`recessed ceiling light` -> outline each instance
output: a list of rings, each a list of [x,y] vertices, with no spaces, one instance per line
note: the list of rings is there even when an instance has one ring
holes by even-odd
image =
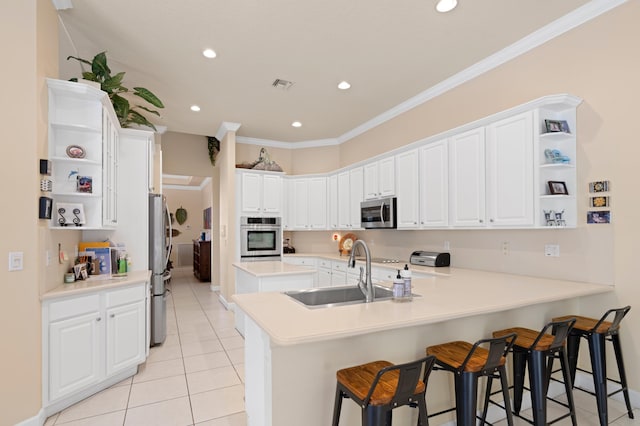
[[[204,56],[208,58],[215,58],[217,55],[215,51],[211,49],[206,49],[202,51],[203,56]]]
[[[197,105],[193,105],[190,107],[191,111],[198,112],[202,109]]]
[[[302,123],[298,121],[294,121],[291,125],[294,127],[298,128],[302,126]]]
[[[457,5],[457,0],[439,0],[437,4],[436,5],[436,10],[439,12],[443,13],[448,12],[454,9]]]
[[[343,81],[338,84],[338,88],[342,90],[346,90],[350,88],[352,86],[347,81]]]

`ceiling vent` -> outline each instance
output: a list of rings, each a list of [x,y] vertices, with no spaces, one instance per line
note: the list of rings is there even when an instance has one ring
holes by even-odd
[[[293,82],[281,79],[275,79],[272,84],[273,87],[284,90],[288,90],[294,83]]]

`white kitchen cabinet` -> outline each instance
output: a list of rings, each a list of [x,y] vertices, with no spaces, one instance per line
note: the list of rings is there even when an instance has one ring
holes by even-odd
[[[109,99],[105,92],[85,84],[51,79],[47,79],[49,94],[48,120],[49,128],[48,134],[49,156],[53,172],[49,178],[52,182],[52,192],[43,192],[43,196],[52,198],[52,210],[50,227],[54,228],[79,230],[111,228],[117,226],[117,154],[119,126]]]
[[[337,177],[338,193],[337,206],[338,204],[338,229],[348,229],[351,227],[350,202],[350,176],[348,170],[339,173]]]
[[[56,412],[137,372],[137,366],[146,360],[147,324],[146,302],[149,285],[146,281],[136,282],[121,288],[97,290],[80,294],[65,295],[62,291],[59,297],[45,299],[42,306],[43,342],[43,404],[48,415]],[[147,278],[148,272],[135,272]]]
[[[50,322],[48,330],[49,336],[49,349],[48,353],[50,369],[49,386],[49,400],[55,400],[83,389],[100,381],[102,377],[101,365],[102,349],[101,338],[103,318],[99,311],[99,304],[97,298],[85,298],[77,301],[81,305],[76,308],[82,313],[77,314],[70,317]]]
[[[327,184],[326,177],[310,177],[294,179],[291,183],[292,185],[292,195],[291,199],[293,223],[291,225],[294,230],[316,230],[327,229]]]
[[[397,189],[396,193],[397,199],[397,229],[414,229],[419,227],[420,187],[417,177],[419,176],[419,150],[416,149],[398,154],[396,157],[396,163],[397,167],[396,172]]]
[[[354,229],[358,229],[361,227],[360,212],[360,204],[363,200],[363,167],[357,167],[352,169],[346,170],[339,173],[337,178],[338,204],[338,228],[347,230]]]
[[[448,171],[448,148],[446,140],[440,140],[429,144],[419,149],[419,206],[420,228],[435,228],[446,227],[448,224],[448,206],[449,194]]]
[[[485,131],[484,126],[452,136],[449,140],[449,201],[451,225],[455,227],[474,227],[485,226]]]
[[[332,285],[332,272],[331,268],[318,267],[318,274],[317,287],[328,287]]]
[[[144,361],[146,352],[145,341],[146,343],[145,334],[146,330],[145,323],[145,300],[141,300],[132,303],[107,309],[106,313],[107,325],[106,347],[107,351],[106,364],[106,375],[112,375],[128,367],[137,365]]]
[[[328,229],[339,229],[339,222],[338,218],[339,216],[338,187],[338,174],[333,174],[328,177],[328,189],[327,187],[328,195],[327,193],[328,201]]]
[[[526,112],[489,124],[486,128],[486,186],[488,226],[532,226],[534,213],[534,197],[533,174],[534,163],[533,148],[533,112]]]
[[[240,210],[242,215],[257,216],[266,216],[270,217],[281,216],[283,207],[283,191],[282,174],[273,172],[254,172],[238,171],[237,175],[240,187]]]
[[[364,192],[363,196],[366,200],[393,196],[396,194],[395,181],[395,159],[393,155],[389,157],[371,162],[363,166],[363,178]]]
[[[281,223],[283,231],[293,230],[294,217],[293,204],[293,185],[294,179],[288,177],[284,177],[282,182],[283,188],[283,203],[282,218]]]

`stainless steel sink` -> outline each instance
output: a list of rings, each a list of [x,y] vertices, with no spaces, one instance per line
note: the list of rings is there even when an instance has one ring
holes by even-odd
[[[343,286],[339,287],[332,287],[290,291],[285,292],[285,294],[307,307],[312,309],[356,304],[365,302],[365,297],[360,289],[356,286]],[[391,289],[378,285],[374,285],[375,301],[388,300],[392,298],[392,293]]]

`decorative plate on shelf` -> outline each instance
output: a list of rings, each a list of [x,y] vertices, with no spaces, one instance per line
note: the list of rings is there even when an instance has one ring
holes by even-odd
[[[339,246],[339,250],[341,254],[350,254],[353,243],[357,240],[357,236],[355,234],[351,233],[347,233],[340,239]]]
[[[69,145],[66,149],[66,151],[67,155],[71,158],[84,158],[86,154],[84,148],[80,146],[76,145]]]

